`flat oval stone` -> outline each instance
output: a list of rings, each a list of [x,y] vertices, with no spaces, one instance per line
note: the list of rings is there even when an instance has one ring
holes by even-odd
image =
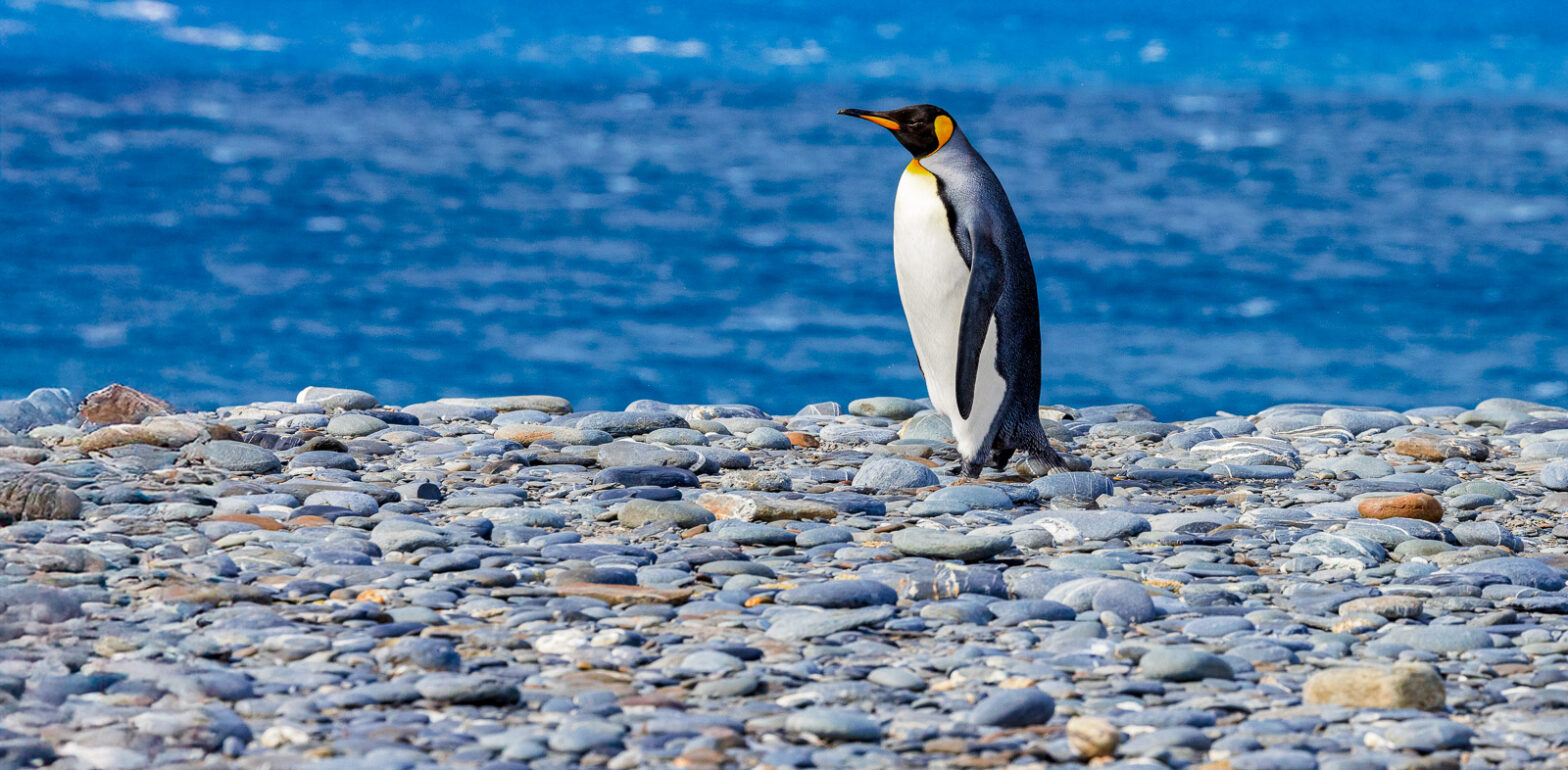
[[[967,562],[981,561],[992,557],[1012,547],[1012,539],[1007,536],[992,536],[970,535],[918,527],[902,529],[892,534],[893,547],[905,555],[939,559],[954,559]]]

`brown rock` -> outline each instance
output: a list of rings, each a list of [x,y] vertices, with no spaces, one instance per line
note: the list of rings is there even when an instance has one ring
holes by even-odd
[[[1420,493],[1413,493],[1390,497],[1376,497],[1363,499],[1358,506],[1358,510],[1363,517],[1372,519],[1411,518],[1436,523],[1442,520],[1443,510],[1441,503],[1431,495]]]
[[[59,483],[39,475],[24,475],[0,481],[0,526],[9,525],[17,521],[38,520],[74,520],[79,518],[82,502],[74,492]]]
[[[1330,669],[1316,673],[1307,680],[1304,687],[1304,702],[1316,704],[1332,704],[1357,708],[1441,710],[1445,706],[1446,692],[1443,678],[1432,666],[1420,663],[1396,663],[1391,669],[1368,667],[1349,667]]]
[[[77,447],[84,452],[98,452],[115,447],[136,444],[143,444],[171,448],[176,448],[192,442],[202,435],[204,426],[197,423],[166,417],[158,417],[149,420],[143,425],[110,425],[99,429],[80,439]]]
[[[1419,598],[1408,596],[1378,596],[1355,599],[1340,606],[1337,613],[1342,617],[1348,617],[1356,615],[1376,615],[1389,619],[1407,619],[1419,616],[1423,608],[1423,603]]]
[[[823,503],[802,499],[791,499],[752,494],[709,493],[698,498],[697,503],[722,519],[727,518],[748,521],[766,522],[782,520],[830,519],[837,515],[837,510]]]
[[[1103,718],[1078,716],[1069,719],[1066,728],[1067,737],[1070,748],[1082,759],[1089,759],[1112,756],[1120,743],[1121,735],[1119,729],[1109,721]]]
[[[806,433],[794,431],[784,433],[793,446],[801,448],[817,448],[820,444],[816,437]]]
[[[268,531],[277,531],[283,528],[280,522],[271,518],[251,514],[229,513],[212,515],[207,519],[213,521],[224,521],[251,524]]]
[[[173,407],[163,400],[117,383],[87,395],[82,402],[79,413],[84,421],[103,425],[140,423],[150,416],[173,414]]]
[[[692,595],[691,589],[663,589],[650,587],[613,584],[575,583],[557,587],[558,593],[563,596],[581,596],[598,599],[613,605],[667,604],[676,605],[685,603]]]
[[[1479,461],[1487,459],[1489,455],[1489,446],[1484,439],[1472,439],[1453,436],[1442,436],[1426,434],[1411,434],[1394,442],[1393,452],[1419,459],[1438,462],[1456,457]]]

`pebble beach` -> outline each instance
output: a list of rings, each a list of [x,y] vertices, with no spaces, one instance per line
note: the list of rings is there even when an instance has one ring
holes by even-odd
[[[461,398],[391,406],[366,391],[310,386],[293,399],[190,412],[116,385],[85,397],[52,387],[0,404],[0,768],[342,768],[1115,767],[1253,770],[1568,767],[1568,407],[1503,398],[1402,411],[1330,404],[1281,404],[1256,413],[1167,422],[1140,404],[1042,406],[1041,421],[1075,470],[1031,480],[1004,469],[961,484],[949,425],[923,401],[878,396],[769,415],[753,405],[632,402],[619,411],[578,411],[560,396]]]

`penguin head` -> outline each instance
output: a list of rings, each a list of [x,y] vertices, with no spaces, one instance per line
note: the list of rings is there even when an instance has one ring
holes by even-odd
[[[898,141],[918,159],[931,155],[943,147],[956,130],[956,123],[946,111],[933,105],[921,104],[892,110],[877,112],[851,108],[840,110],[838,114],[860,118],[874,123],[890,130]]]

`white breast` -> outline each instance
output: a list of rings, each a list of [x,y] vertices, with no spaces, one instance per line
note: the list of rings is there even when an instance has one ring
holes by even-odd
[[[894,257],[900,295],[933,406],[952,421],[960,451],[966,456],[975,456],[1004,400],[1005,384],[995,365],[996,320],[991,321],[981,355],[970,419],[960,419],[956,395],[958,336],[970,272],[956,245],[933,176],[913,162],[901,178],[895,205]]]

